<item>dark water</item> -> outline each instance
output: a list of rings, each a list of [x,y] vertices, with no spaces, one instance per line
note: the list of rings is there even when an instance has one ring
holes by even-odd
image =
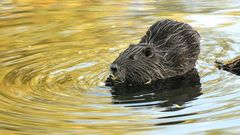
[[[0,0],[0,110],[0,133],[12,135],[19,134],[142,134],[185,134],[189,133],[200,134],[240,134],[240,77],[223,71],[219,71],[213,66],[216,59],[228,60],[240,54],[240,2],[236,0],[217,0],[210,1],[202,0],[196,1],[178,0],[166,1],[168,0],[150,1],[138,0],[100,1],[96,0],[92,1],[76,0],[63,1],[51,0],[42,1],[22,0],[11,1],[7,0]],[[164,91],[156,90],[148,91],[144,90],[131,93],[112,93],[111,88],[101,85],[109,74],[108,65],[131,43],[136,43],[152,23],[163,18],[170,18],[191,24],[201,35],[201,52],[197,67],[201,85],[186,87],[175,90]]]

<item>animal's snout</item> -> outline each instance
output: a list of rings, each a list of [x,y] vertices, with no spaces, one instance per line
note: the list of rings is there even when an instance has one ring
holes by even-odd
[[[118,71],[118,66],[115,64],[111,64],[110,67],[111,72],[114,74]]]

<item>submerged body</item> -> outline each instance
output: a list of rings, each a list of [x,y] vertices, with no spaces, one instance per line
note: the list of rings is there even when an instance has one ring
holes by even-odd
[[[125,105],[129,103],[132,104],[128,107],[134,106],[131,107],[135,107],[136,103],[139,103],[140,106],[149,106],[149,103],[153,103],[154,107],[168,107],[167,111],[173,111],[180,110],[186,107],[183,105],[187,102],[194,100],[203,93],[201,91],[201,87],[200,78],[198,72],[196,69],[192,69],[192,70],[181,76],[174,77],[162,80],[159,80],[155,82],[150,85],[144,85],[136,87],[127,87],[120,85],[117,86],[112,88],[111,92],[113,100],[112,102],[115,104],[125,104]],[[178,105],[179,107],[174,108],[176,107],[173,106]]]
[[[197,31],[193,30],[193,28],[188,24],[167,19],[167,20],[158,21],[151,26],[146,33],[141,39],[139,43],[130,45],[126,50],[122,52],[116,60],[111,64],[110,68],[112,73],[114,77],[110,77],[107,81],[112,80],[113,85],[118,84],[141,85],[148,84],[154,81],[161,79],[165,79],[186,74],[186,73],[194,68],[197,59],[200,52],[200,36]]]
[[[226,62],[218,61],[214,62],[216,63],[216,67],[219,69],[221,69],[232,73],[238,75],[240,75],[240,56],[237,57],[231,60]]]

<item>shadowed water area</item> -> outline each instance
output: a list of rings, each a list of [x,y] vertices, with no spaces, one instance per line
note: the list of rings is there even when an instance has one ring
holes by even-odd
[[[177,0],[168,1],[164,0],[151,1],[139,0],[100,1],[70,0],[66,1],[48,0],[43,1],[23,0],[0,0],[0,7],[0,133],[8,135],[25,134],[105,134],[113,135],[118,134],[132,135],[137,134],[169,134],[204,133],[213,135],[224,134],[240,134],[240,77],[224,71],[220,71],[213,66],[216,59],[228,60],[240,54],[240,2],[236,0],[214,0],[210,1],[202,0],[197,1]],[[130,93],[124,87],[117,92],[103,85],[104,80],[109,76],[109,64],[131,43],[137,43],[152,23],[165,18],[169,18],[188,23],[196,29],[201,35],[201,52],[196,66],[198,73],[183,83],[175,80],[173,87],[167,88],[160,86],[150,88],[136,89]],[[186,87],[182,84],[194,84]],[[178,86],[177,90],[174,86]]]

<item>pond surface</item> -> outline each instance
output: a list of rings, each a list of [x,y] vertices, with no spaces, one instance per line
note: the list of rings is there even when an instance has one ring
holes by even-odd
[[[174,134],[199,133],[215,135],[222,134],[240,134],[240,77],[217,69],[213,66],[216,59],[228,60],[240,54],[240,2],[236,0],[201,0],[197,1],[175,0],[170,1],[164,0],[151,1],[143,0],[94,1],[78,0],[59,1],[55,0],[36,1],[32,0],[0,0],[0,110],[0,132],[7,135],[26,134],[107,134],[124,134],[128,135],[139,134],[149,135],[158,134]],[[163,18],[169,18],[188,23],[198,30],[201,36],[201,53],[196,67],[201,79],[201,87],[195,90],[175,92],[146,92],[129,95],[117,96],[111,93],[111,88],[101,85],[109,74],[108,68],[111,62],[131,43],[137,43],[144,34],[150,25]]]

